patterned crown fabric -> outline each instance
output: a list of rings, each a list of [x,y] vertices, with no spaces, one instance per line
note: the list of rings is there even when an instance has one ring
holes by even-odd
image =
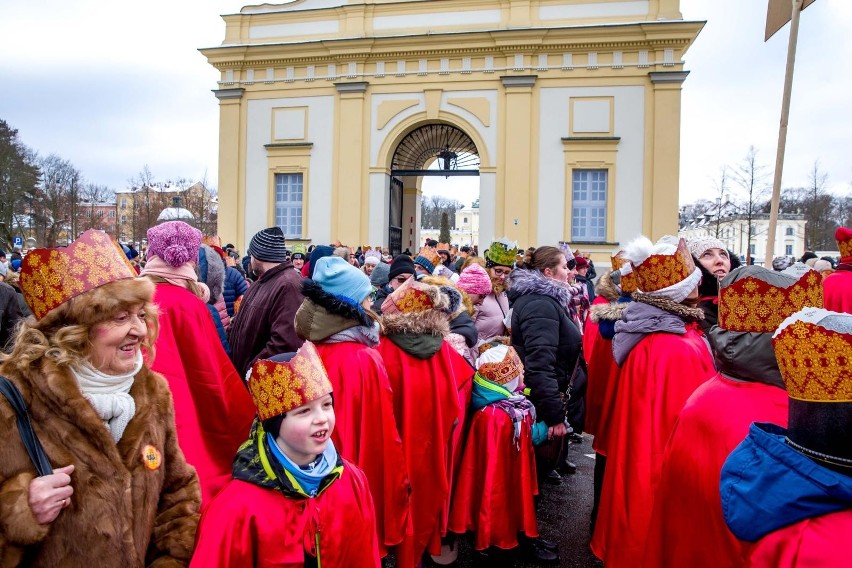
[[[806,307],[822,307],[823,303],[822,277],[815,271],[809,271],[789,288],[776,287],[760,279],[752,277],[745,278],[720,289],[719,308],[719,326],[727,330],[739,332],[773,333],[786,318]]]
[[[840,227],[835,231],[835,239],[837,242],[839,248],[841,260],[844,262],[848,262],[852,261],[852,229]]]
[[[777,333],[773,340],[773,344],[777,361],[790,398],[803,401],[828,403],[837,402],[852,402],[852,335],[837,332],[808,321],[795,321]]]
[[[428,284],[422,283],[413,278],[410,278],[386,298],[381,307],[382,314],[385,315],[397,313],[408,313],[425,311],[436,307],[435,302],[437,295],[439,292],[437,288]]]
[[[333,392],[333,388],[320,357],[314,345],[306,341],[291,360],[286,362],[279,362],[261,359],[254,363],[248,383],[249,389],[258,411],[258,418],[262,421],[285,413]]]
[[[434,266],[438,266],[442,261],[441,255],[437,253],[437,250],[430,247],[422,247],[416,256],[425,258],[428,261]]]
[[[611,256],[611,267],[613,271],[617,271],[621,269],[621,267],[629,262],[629,261],[623,257],[624,251],[618,251],[615,255]]]
[[[695,270],[694,261],[684,239],[680,239],[675,253],[671,255],[654,254],[650,256],[639,265],[635,265],[633,273],[636,275],[638,287],[642,292],[649,293],[654,292],[668,288],[688,278]]]
[[[80,237],[65,248],[45,249],[32,249],[26,255],[21,263],[20,284],[22,292],[36,319],[41,319],[52,310],[76,296],[111,282],[138,276],[121,249],[104,231],[92,229],[83,233]]]
[[[500,241],[494,241],[484,253],[485,259],[495,264],[503,266],[512,267],[514,264],[519,251],[517,245],[513,243],[511,245]]]
[[[636,275],[633,271],[632,266],[628,260],[624,256],[624,251],[618,251],[615,255],[611,257],[611,261],[612,271],[620,271],[620,287],[623,294],[631,294],[637,290],[638,286]]]
[[[480,364],[477,371],[483,378],[496,384],[503,385],[519,376],[523,371],[523,364],[514,348],[510,346],[501,346],[493,348],[495,351],[505,347],[506,352],[502,360],[494,362],[489,362]]]

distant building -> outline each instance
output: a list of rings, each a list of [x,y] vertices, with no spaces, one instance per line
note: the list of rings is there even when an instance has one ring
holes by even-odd
[[[182,220],[201,230],[206,235],[213,235],[216,231],[216,217],[218,213],[218,198],[199,181],[189,186],[173,184],[152,184],[148,186],[129,188],[116,191],[116,213],[117,219],[116,228],[118,239],[122,242],[140,242],[145,239],[147,229],[160,222],[175,220]]]
[[[756,263],[763,263],[766,257],[766,245],[769,222],[769,214],[756,214],[752,216],[751,242],[749,242],[748,220],[746,215],[735,213],[723,206],[721,216],[717,215],[716,208],[712,208],[699,217],[690,221],[681,227],[678,233],[681,238],[689,239],[709,236],[720,239],[730,250],[744,258],[749,250]],[[782,256],[799,258],[805,251],[805,231],[806,223],[805,216],[800,214],[779,214],[776,227],[775,248],[771,258]]]

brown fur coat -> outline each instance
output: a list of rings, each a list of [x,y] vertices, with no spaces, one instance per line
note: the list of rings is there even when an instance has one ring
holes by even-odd
[[[54,468],[73,464],[71,505],[61,511],[53,522],[47,525],[38,524],[28,503],[28,487],[36,472],[21,442],[14,413],[5,398],[0,397],[0,536],[0,566],[101,567],[186,566],[193,550],[200,500],[199,484],[194,469],[187,464],[176,440],[173,403],[166,380],[144,367],[137,375],[130,393],[136,404],[136,412],[117,445],[89,402],[83,397],[72,374],[49,359],[43,358],[24,375],[13,373],[7,364],[0,372],[18,386],[28,407],[34,428]],[[149,446],[155,448],[161,458],[158,468],[143,461],[143,451]]]

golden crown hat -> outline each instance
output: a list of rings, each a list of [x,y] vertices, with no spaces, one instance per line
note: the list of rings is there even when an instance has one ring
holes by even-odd
[[[480,364],[477,371],[483,378],[496,384],[503,385],[516,378],[523,372],[523,364],[514,348],[510,346],[495,346],[494,349],[501,347],[507,347],[507,351],[502,360],[495,362],[489,362]]]
[[[423,246],[420,250],[417,255],[424,258],[429,261],[432,265],[436,267],[442,263],[442,259],[439,253],[437,253],[437,249],[433,249],[432,247]]]
[[[24,298],[37,319],[41,319],[52,310],[71,299],[84,293],[114,281],[137,277],[136,273],[120,246],[103,231],[91,229],[84,232],[80,237],[64,248],[47,248],[30,250],[23,259],[20,272],[20,285]]]
[[[258,418],[262,421],[288,412],[333,392],[333,388],[319,354],[312,342],[306,341],[290,361],[282,362],[260,359],[254,363],[248,382],[248,387],[258,412]]]
[[[613,256],[611,256],[611,264],[613,272],[620,271],[620,282],[619,286],[623,294],[628,295],[637,290],[638,286],[636,276],[629,261],[624,256],[624,251],[620,250]]]
[[[740,332],[771,333],[777,330],[785,319],[806,307],[823,307],[822,276],[817,272],[812,270],[805,273],[801,278],[788,288],[777,287],[758,278],[749,276],[720,289],[719,297],[718,324],[721,328],[731,331]]]
[[[806,310],[790,317],[773,337],[773,345],[779,368],[790,398],[808,402],[831,403],[845,403],[852,402],[852,334],[838,332],[809,321],[797,318]],[[826,310],[818,310],[828,315],[835,314]]]
[[[444,250],[449,251],[450,247],[449,243],[445,243],[439,242],[436,248],[436,250]]]
[[[694,262],[685,240],[680,238],[675,252],[669,255],[659,254],[653,254],[637,265],[633,265],[633,272],[636,276],[638,288],[645,293],[656,292],[671,287],[688,278],[695,270]]]
[[[503,266],[512,267],[514,264],[519,251],[516,243],[510,243],[506,240],[501,239],[492,243],[484,253],[484,258],[492,263]]]
[[[616,271],[620,270],[622,266],[630,262],[624,257],[624,250],[619,250],[615,255],[611,256],[611,265],[612,271]]]
[[[425,311],[434,308],[437,288],[433,286],[417,281],[414,277],[411,277],[387,297],[382,304],[381,309],[383,315],[387,315],[397,313],[408,313]]]
[[[847,263],[852,262],[852,229],[844,227],[839,227],[835,233],[835,239],[837,242],[840,253],[841,262]]]

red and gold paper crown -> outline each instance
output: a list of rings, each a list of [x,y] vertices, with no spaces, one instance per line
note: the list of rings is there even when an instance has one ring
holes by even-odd
[[[111,282],[138,276],[122,250],[104,231],[92,229],[87,231],[65,248],[45,249],[32,249],[26,255],[21,263],[20,284],[22,292],[36,319],[40,319],[56,307],[79,295]]]
[[[623,294],[630,294],[638,289],[638,285],[636,275],[629,262],[624,256],[624,251],[619,251],[615,255],[611,257],[611,265],[613,271],[618,271],[621,273],[619,286]],[[627,269],[623,270],[625,266]]]
[[[636,276],[638,287],[641,291],[646,293],[655,292],[668,288],[688,278],[695,271],[695,264],[684,239],[680,238],[676,251],[672,255],[653,254],[639,264],[634,266],[633,272]]]
[[[773,341],[776,358],[790,398],[810,402],[852,402],[852,335],[837,332],[813,323],[799,320],[792,323],[776,334]]]
[[[506,352],[502,360],[494,362],[488,362],[480,364],[477,371],[483,378],[496,384],[503,385],[516,378],[523,372],[523,364],[514,348],[510,346],[500,345],[492,348],[501,351],[505,350]]]
[[[429,261],[432,265],[436,267],[443,262],[440,254],[437,253],[437,249],[433,249],[432,247],[422,247],[418,253],[417,257],[418,256],[422,257]]]
[[[381,307],[383,316],[396,313],[408,313],[425,311],[436,307],[436,300],[440,293],[437,287],[417,281],[415,278],[411,277],[385,299]]]
[[[838,245],[840,253],[841,261],[845,263],[852,262],[852,229],[840,227],[835,231],[835,239]]]
[[[280,362],[260,359],[255,362],[248,382],[248,386],[258,411],[258,418],[262,421],[282,414],[311,402],[332,392],[333,388],[320,357],[313,343],[306,341],[289,362]]]
[[[719,326],[724,329],[739,332],[771,333],[775,331],[786,318],[806,307],[823,307],[822,278],[818,272],[812,270],[807,272],[789,288],[776,287],[762,280],[751,276],[739,280],[720,290],[719,307]]]

